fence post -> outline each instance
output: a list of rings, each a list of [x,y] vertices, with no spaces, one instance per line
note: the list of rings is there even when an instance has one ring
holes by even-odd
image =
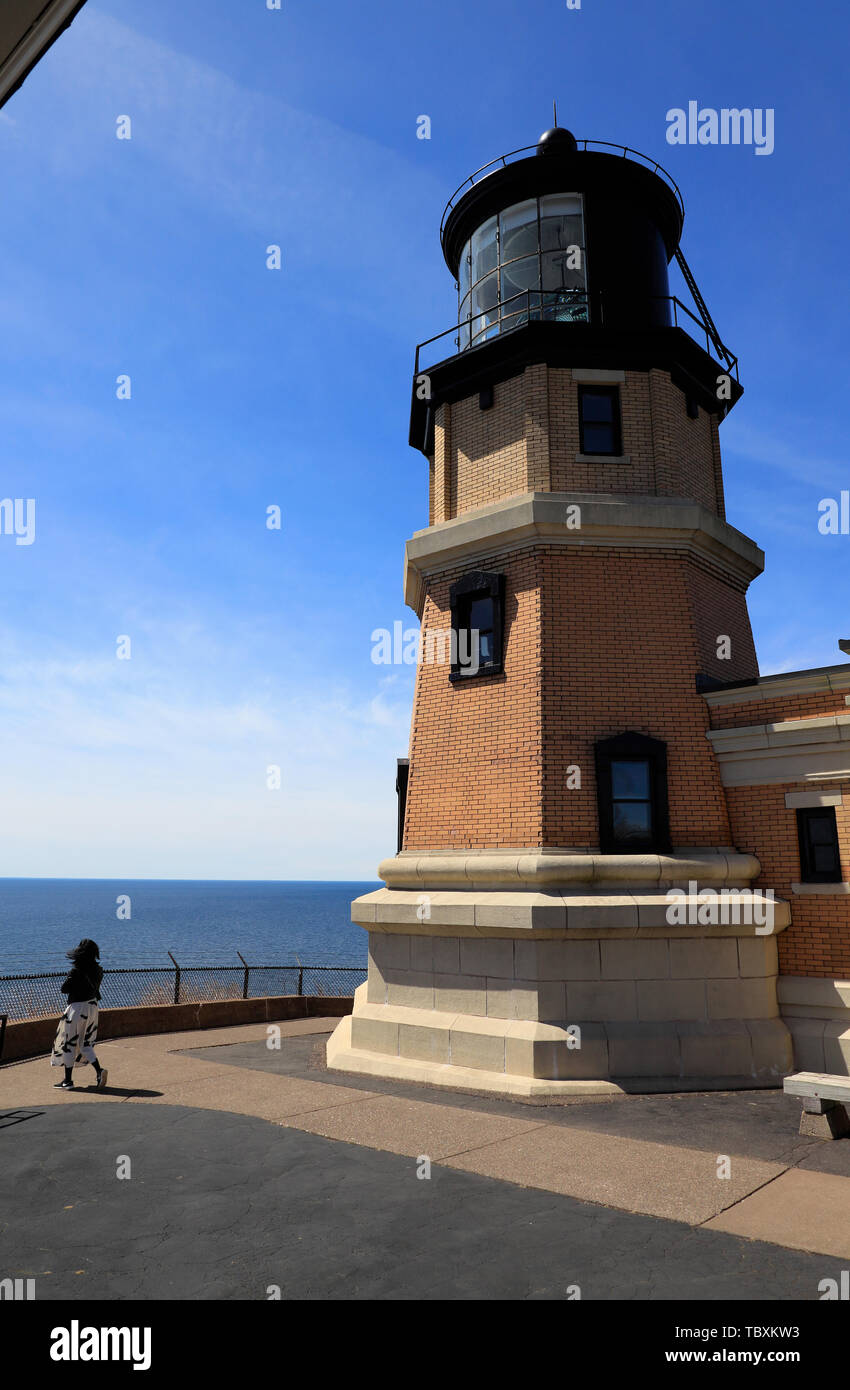
[[[245,968],[243,980],[243,990],[242,997],[244,1001],[248,998],[249,974],[249,966],[241,954],[237,949],[236,953]]]
[[[174,996],[173,1001],[177,1005],[180,1001],[179,997],[180,987],[180,967],[170,950],[167,952],[175,967],[175,975]]]
[[[303,994],[303,967],[297,954],[298,953],[294,953],[299,969],[298,986],[298,990],[297,992],[299,997]]]

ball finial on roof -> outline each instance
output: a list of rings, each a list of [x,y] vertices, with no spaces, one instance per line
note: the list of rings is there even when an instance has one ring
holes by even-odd
[[[545,131],[540,137],[537,143],[537,154],[569,154],[577,151],[577,143],[575,138],[569,130],[556,126]]]

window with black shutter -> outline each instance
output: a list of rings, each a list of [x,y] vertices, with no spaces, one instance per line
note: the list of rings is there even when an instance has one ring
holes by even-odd
[[[595,747],[600,843],[602,853],[670,852],[667,782],[666,743],[635,732],[626,732],[597,743]]]
[[[465,576],[451,587],[450,594],[452,641],[450,680],[456,682],[480,676],[499,674],[503,671],[504,615],[504,574],[476,571]]]
[[[409,759],[397,759],[396,791],[397,795],[397,851],[401,853],[403,846],[403,841],[409,771]]]
[[[840,882],[842,878],[836,820],[835,807],[797,808],[797,819],[800,859],[801,882]]]

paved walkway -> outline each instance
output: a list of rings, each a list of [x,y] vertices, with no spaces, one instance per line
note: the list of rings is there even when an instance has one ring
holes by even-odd
[[[850,1144],[799,1138],[799,1103],[774,1091],[598,1098],[534,1104],[336,1075],[323,1069],[324,1041],[335,1019],[283,1023],[280,1051],[267,1048],[265,1024],[108,1042],[97,1049],[111,1080],[107,1092],[53,1090],[57,1073],[42,1059],[0,1069],[0,1157],[4,1179],[0,1208],[0,1276],[36,1277],[39,1298],[258,1298],[273,1283],[289,1298],[566,1298],[568,1285],[579,1284],[584,1298],[818,1299],[818,1284],[850,1261]],[[422,1154],[432,1161],[430,1181],[417,1178]],[[129,1158],[130,1179],[115,1176]]]

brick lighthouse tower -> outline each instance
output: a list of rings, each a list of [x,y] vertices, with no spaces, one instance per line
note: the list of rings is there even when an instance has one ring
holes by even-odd
[[[718,425],[741,394],[735,360],[723,346],[679,248],[684,212],[679,190],[660,167],[622,147],[582,142],[558,127],[468,179],[446,208],[441,230],[443,253],[459,289],[458,325],[416,351],[410,441],[429,461],[429,524],[406,544],[405,597],[423,624],[408,765],[401,769],[400,851],[378,868],[386,887],[356,900],[351,916],[369,932],[369,977],[328,1046],[328,1064],[337,1069],[524,1095],[611,1090],[622,1081],[699,1080],[703,1086],[772,1085],[792,1066],[790,1037],[777,1008],[777,935],[788,923],[787,905],[754,886],[760,861],[735,847],[704,691],[759,679],[745,592],[764,565],[762,551],[725,519]],[[676,257],[696,300],[697,318],[669,294],[668,265]]]

